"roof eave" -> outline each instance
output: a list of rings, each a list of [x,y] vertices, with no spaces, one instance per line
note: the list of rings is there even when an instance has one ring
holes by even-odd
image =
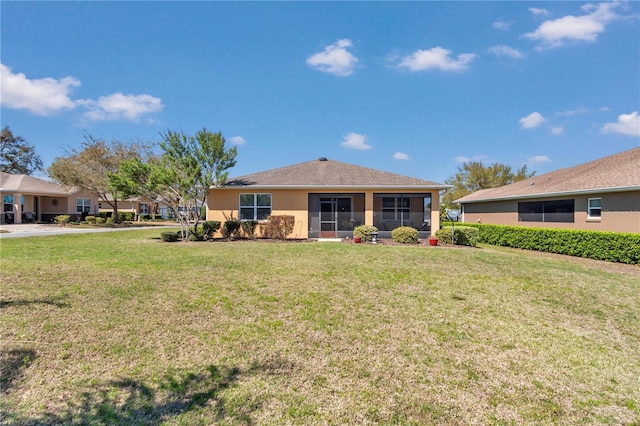
[[[637,190],[640,190],[640,185],[633,185],[635,186],[630,186],[607,188],[601,188],[580,190],[564,191],[540,193],[533,194],[517,195],[490,198],[486,198],[474,200],[464,201],[455,200],[454,203],[465,204],[489,202],[514,200],[519,199],[542,198],[570,195],[577,195],[599,193],[606,193],[625,192]]]
[[[210,187],[210,189],[220,189],[224,190],[241,189],[277,190],[286,189],[307,189],[311,190],[342,189],[377,189],[381,190],[392,189],[431,190],[440,190],[452,188],[452,186],[446,185],[226,185],[228,186],[216,187]]]

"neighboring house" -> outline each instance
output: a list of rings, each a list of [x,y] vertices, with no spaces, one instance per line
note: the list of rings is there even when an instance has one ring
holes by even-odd
[[[168,206],[168,204],[161,200],[153,200],[148,197],[132,197],[124,200],[118,200],[117,204],[118,212],[121,213],[133,213],[135,219],[139,219],[140,215],[149,214],[149,215],[154,214],[161,218],[166,219],[175,217],[173,209]],[[98,203],[98,213],[113,213],[113,206],[105,201],[100,200]],[[111,194],[107,194],[107,199],[113,203],[113,198]]]
[[[501,187],[478,191],[454,201],[462,205],[462,221],[466,222],[554,228],[563,228],[640,233],[640,147],[576,166],[555,171]]]
[[[354,227],[364,224],[373,225],[379,228],[379,238],[390,238],[392,230],[400,226],[410,226],[418,229],[421,239],[426,237],[439,228],[439,192],[451,186],[331,160],[324,158],[231,179],[224,186],[211,188],[208,195],[207,219],[223,222],[230,219],[266,221],[269,215],[293,215],[295,219],[295,228],[290,238],[343,238],[353,236]]]
[[[4,223],[45,222],[52,222],[57,215],[66,214],[80,216],[98,211],[98,198],[93,194],[60,185],[53,182],[26,175],[17,175],[0,172],[0,195],[3,200],[3,208],[0,223]]]

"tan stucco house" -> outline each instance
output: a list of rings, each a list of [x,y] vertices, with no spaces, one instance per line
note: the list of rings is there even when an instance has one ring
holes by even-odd
[[[463,222],[554,228],[562,228],[640,233],[640,148],[636,148],[590,162],[540,175],[529,179],[500,187],[478,191],[456,200],[461,206]]]
[[[66,187],[53,182],[27,175],[17,175],[0,172],[0,195],[3,200],[3,208],[0,223],[13,223],[17,224],[27,222],[52,222],[55,216],[64,214],[75,215],[89,214],[97,212],[98,206],[98,200],[95,194],[88,193],[80,190]]]
[[[207,204],[207,219],[223,222],[229,219],[266,221],[268,215],[293,215],[295,219],[295,228],[290,238],[344,238],[352,236],[354,227],[364,224],[373,225],[379,228],[379,238],[390,238],[392,230],[400,226],[410,226],[418,229],[420,238],[426,238],[439,228],[439,192],[449,186],[438,183],[323,158],[230,179],[223,186],[209,189]]]

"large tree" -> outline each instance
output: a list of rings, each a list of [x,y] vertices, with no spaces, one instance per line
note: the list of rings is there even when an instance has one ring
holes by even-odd
[[[35,152],[35,148],[30,144],[25,141],[23,137],[14,135],[9,127],[5,126],[1,131],[0,142],[0,171],[15,174],[25,174],[29,175],[37,171],[43,171],[43,164],[41,159]]]
[[[228,169],[236,165],[237,147],[226,148],[225,139],[220,132],[214,133],[204,128],[192,136],[179,132],[169,131],[162,136],[163,140],[159,143],[162,153],[160,157],[152,157],[144,161],[140,158],[132,159],[122,164],[119,172],[111,176],[112,185],[127,195],[145,195],[161,199],[173,209],[184,232],[187,237],[191,226],[197,229],[200,217],[200,207],[205,204],[209,189],[224,184],[228,176]]]
[[[500,163],[496,163],[486,166],[480,161],[472,161],[464,163],[458,167],[458,173],[454,176],[448,179],[444,182],[454,187],[445,193],[442,200],[442,207],[446,208],[450,208],[454,207],[454,201],[466,195],[479,190],[498,187],[529,178],[535,175],[535,171],[530,173],[527,170],[527,166],[525,165],[514,173],[511,167]]]
[[[119,218],[117,206],[118,200],[122,200],[119,190],[112,185],[109,176],[118,172],[121,164],[126,160],[140,156],[146,148],[140,144],[127,144],[116,141],[107,142],[87,135],[80,149],[72,149],[69,156],[56,158],[47,171],[50,177],[60,183],[72,187],[77,187],[95,194],[99,199],[112,207],[114,222],[118,222]]]

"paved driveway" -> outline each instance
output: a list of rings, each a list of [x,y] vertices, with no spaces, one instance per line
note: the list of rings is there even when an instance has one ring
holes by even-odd
[[[9,225],[5,224],[0,226],[0,239],[9,238],[15,238],[35,236],[57,235],[64,234],[90,233],[124,231],[136,229],[149,229],[151,226],[138,227],[116,228],[82,228],[74,226],[64,226],[45,224],[15,224]],[[170,228],[177,228],[178,224],[174,225],[155,225],[153,229]]]

